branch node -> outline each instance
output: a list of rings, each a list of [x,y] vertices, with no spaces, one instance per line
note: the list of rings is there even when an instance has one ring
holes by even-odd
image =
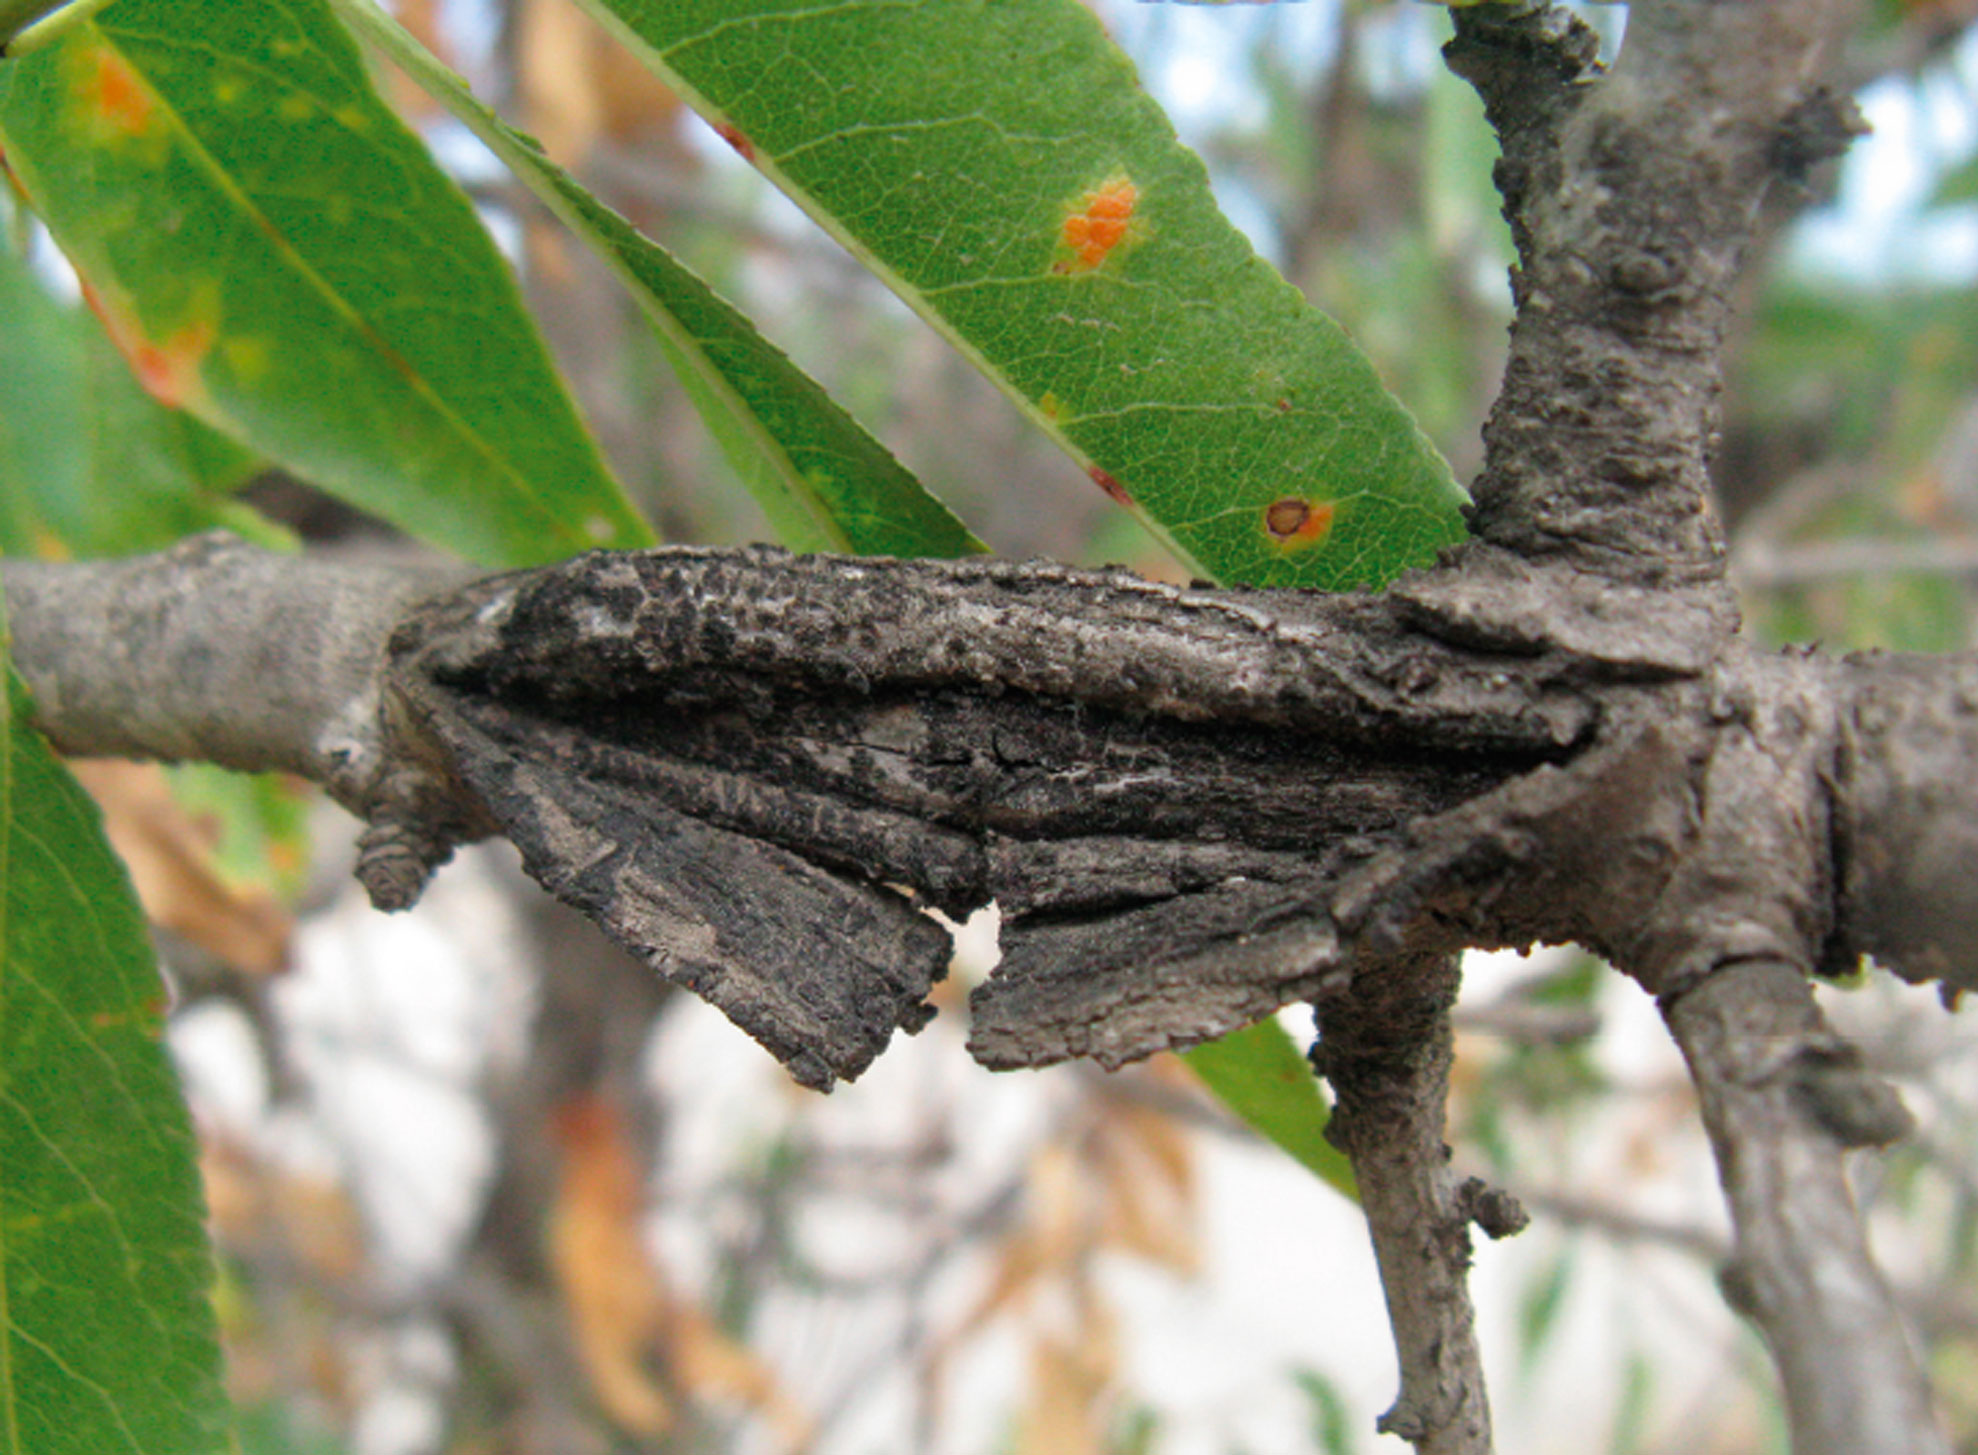
[[[1864,1069],[1858,1047],[1837,1040],[1830,1046],[1808,1045],[1794,1061],[1792,1087],[1803,1109],[1842,1145],[1849,1148],[1884,1147],[1905,1139],[1914,1131],[1915,1121],[1895,1087]]]
[[[1871,130],[1852,96],[1822,85],[1815,88],[1781,119],[1770,144],[1769,162],[1779,177],[1790,186],[1804,188],[1812,169],[1843,154],[1856,138]]]
[[[360,836],[358,856],[354,872],[375,908],[388,912],[408,909],[416,903],[433,872],[451,857],[453,845],[448,839],[430,833],[418,823],[389,815],[373,821]]]
[[[1523,1231],[1529,1225],[1529,1214],[1518,1198],[1505,1189],[1491,1187],[1482,1178],[1473,1176],[1465,1180],[1456,1191],[1456,1205],[1465,1217],[1495,1242]]]

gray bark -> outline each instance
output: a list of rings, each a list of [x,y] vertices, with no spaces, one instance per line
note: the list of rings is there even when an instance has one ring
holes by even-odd
[[[1460,978],[1455,957],[1438,955],[1360,975],[1347,989],[1316,1003],[1320,1035],[1312,1060],[1334,1089],[1335,1105],[1326,1136],[1350,1156],[1374,1245],[1397,1347],[1402,1386],[1396,1402],[1378,1421],[1380,1431],[1406,1438],[1424,1455],[1487,1455],[1492,1447],[1489,1406],[1467,1286],[1473,1220],[1494,1238],[1520,1231],[1526,1220],[1523,1209],[1502,1193],[1488,1192],[1479,1180],[1455,1181],[1444,1136],[1448,1081],[1454,1047],[1448,1019]]]

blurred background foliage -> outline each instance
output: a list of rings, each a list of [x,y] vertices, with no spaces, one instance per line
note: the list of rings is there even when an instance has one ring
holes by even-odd
[[[378,922],[352,900],[336,823],[293,786],[195,771],[87,771],[156,923],[180,996],[175,1042],[202,1129],[242,1450],[380,1455],[576,1455],[613,1451],[1320,1452],[1378,1451],[1371,1421],[1393,1390],[1378,1297],[1352,1207],[1217,1113],[1178,1065],[989,1079],[960,1052],[961,988],[985,970],[994,927],[971,927],[941,1021],[829,1103],[792,1091],[754,1050],[526,887],[499,853],[467,854],[417,916]],[[1774,199],[1726,380],[1718,488],[1749,623],[1769,640],[1931,651],[1969,647],[1978,537],[1978,3],[1880,0],[1849,61],[1876,133],[1806,195]],[[1526,1452],[1783,1451],[1764,1357],[1714,1294],[1725,1229],[1687,1085],[1648,1004],[1583,954],[1475,962],[1463,1006],[1453,1138],[1458,1160],[1525,1197],[1538,1223],[1477,1270],[1502,1448]],[[1488,181],[1494,147],[1473,97],[1438,65],[1442,13],[1402,2],[1183,7],[1095,0],[1261,250],[1356,338],[1464,477],[1474,471],[1509,316],[1509,243]],[[598,194],[693,265],[887,443],[997,551],[1176,572],[1159,547],[979,377],[564,0],[398,0],[398,16]],[[411,86],[390,92],[466,185],[515,262],[559,360],[622,478],[666,539],[727,544],[768,534],[616,284]],[[1960,1449],[1978,1444],[1978,1035],[1926,998],[1867,976],[1830,996],[1833,1015],[1905,1091],[1922,1131],[1858,1173],[1878,1247],[1934,1367]],[[91,393],[118,428],[0,440],[0,545],[43,556],[144,548],[210,522],[315,541],[384,537],[382,527],[248,460],[111,377]],[[61,290],[0,269],[0,321],[13,360],[70,360],[82,378],[112,362]],[[1602,7],[1588,17],[1615,44],[1626,12]]]

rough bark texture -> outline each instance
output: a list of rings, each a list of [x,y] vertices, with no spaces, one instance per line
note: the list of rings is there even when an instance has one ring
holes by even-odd
[[[1845,0],[1723,4],[1713,0],[1662,0],[1630,9],[1627,43],[1611,74],[1596,73],[1594,36],[1563,12],[1492,4],[1460,9],[1448,61],[1479,90],[1503,148],[1496,176],[1521,259],[1513,281],[1517,313],[1503,386],[1486,430],[1487,465],[1475,488],[1474,532],[1528,558],[1560,556],[1604,578],[1647,583],[1722,579],[1723,541],[1709,502],[1708,459],[1714,436],[1720,357],[1736,274],[1769,186],[1842,149],[1856,128],[1851,104],[1819,86],[1854,7]]]
[[[1005,960],[973,999],[972,1048],[993,1067],[1091,1056],[1109,1064],[1222,1034],[1292,999],[1314,999],[1389,1288],[1405,1382],[1389,1425],[1427,1450],[1486,1450],[1489,1430],[1461,1286],[1469,1217],[1511,1218],[1447,1180],[1440,1117],[1452,951],[1576,939],[1655,992],[1695,1075],[1737,1226],[1728,1285],[1778,1354],[1799,1452],[1938,1451],[1926,1388],[1856,1228],[1841,1157],[1901,1134],[1901,1108],[1838,1047],[1807,999],[1807,977],[1874,955],[1900,975],[1977,987],[1978,897],[1967,869],[1978,846],[1978,661],[1759,653],[1740,639],[1706,484],[1729,292],[1765,192],[1841,148],[1857,123],[1819,81],[1842,6],[1643,0],[1615,71],[1599,73],[1586,31],[1555,12],[1489,4],[1457,10],[1450,62],[1477,85],[1504,143],[1498,175],[1520,252],[1511,358],[1476,492],[1475,540],[1376,597],[1179,589],[1043,564],[849,561],[756,549],[603,555],[448,589],[435,577],[302,569],[214,543],[120,566],[7,571],[18,653],[60,746],[287,768],[320,778],[372,824],[360,872],[381,905],[405,904],[455,841],[500,831],[520,844],[533,874],[671,977],[712,999],[814,1087],[857,1074],[899,1028],[916,1028],[947,941],[919,904],[959,913],[994,898],[1005,910]]]

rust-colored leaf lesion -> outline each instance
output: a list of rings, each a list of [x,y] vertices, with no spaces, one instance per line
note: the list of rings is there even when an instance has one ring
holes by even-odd
[[[147,393],[167,408],[184,409],[207,398],[203,368],[219,334],[217,300],[193,309],[179,326],[161,338],[150,336],[127,301],[109,297],[85,280],[82,284],[82,295]]]
[[[1084,193],[1078,202],[1067,207],[1060,226],[1060,256],[1051,271],[1061,274],[1088,273],[1100,267],[1124,244],[1129,244],[1138,228],[1135,217],[1140,195],[1138,186],[1122,172],[1107,178],[1098,188]]]
[[[98,44],[79,49],[73,62],[75,92],[83,115],[93,129],[113,137],[134,138],[150,133],[157,121],[158,103],[156,95],[131,63],[111,45]]]
[[[1335,511],[1333,502],[1288,495],[1274,501],[1264,509],[1263,520],[1266,535],[1278,548],[1290,550],[1315,546],[1325,539],[1332,527]]]

